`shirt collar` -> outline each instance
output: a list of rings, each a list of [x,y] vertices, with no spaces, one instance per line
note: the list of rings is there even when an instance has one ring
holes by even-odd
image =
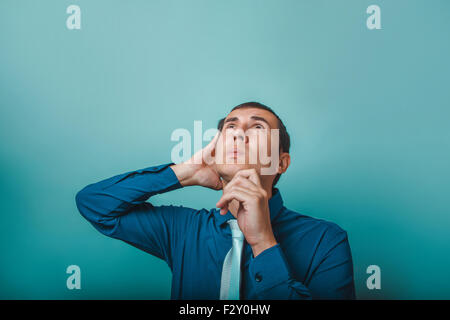
[[[270,216],[271,222],[275,222],[274,221],[279,215],[283,206],[283,200],[280,192],[279,189],[275,188],[274,187],[272,196],[269,200],[269,206]],[[228,211],[225,215],[220,215],[220,209],[216,208],[214,214],[216,220],[219,226],[221,226],[231,219],[235,219],[235,218],[229,210]]]

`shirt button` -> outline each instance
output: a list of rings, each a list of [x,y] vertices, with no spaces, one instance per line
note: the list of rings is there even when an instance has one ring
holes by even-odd
[[[255,275],[255,281],[257,282],[261,282],[262,280],[262,275],[258,273]]]

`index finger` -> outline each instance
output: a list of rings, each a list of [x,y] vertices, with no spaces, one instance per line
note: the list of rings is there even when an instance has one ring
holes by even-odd
[[[219,135],[220,135],[220,131],[217,131],[217,132],[214,137],[210,142],[204,149],[205,150],[215,149],[214,148],[217,142]]]
[[[238,171],[233,178],[240,176],[247,178],[255,184],[260,187],[261,187],[261,184],[259,176],[256,171],[256,170],[252,168],[253,169],[246,169]]]
[[[217,131],[216,135],[214,137],[211,141],[202,151],[203,158],[204,160],[207,164],[211,164],[214,162],[214,158],[212,155],[213,149],[214,151],[219,137],[220,135],[220,131]]]

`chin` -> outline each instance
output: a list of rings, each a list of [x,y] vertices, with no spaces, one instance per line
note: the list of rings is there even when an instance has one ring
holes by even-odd
[[[255,167],[254,165],[244,164],[220,164],[222,165],[217,165],[217,170],[219,175],[225,180],[230,181],[238,171],[246,169],[250,169]]]

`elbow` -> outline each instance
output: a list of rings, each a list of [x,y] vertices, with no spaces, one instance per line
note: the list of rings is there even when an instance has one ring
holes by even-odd
[[[85,197],[84,188],[76,193],[75,199],[75,203],[76,203],[78,209],[80,210],[80,208],[85,201]]]
[[[84,218],[89,222],[99,231],[104,234],[109,235],[113,232],[117,223],[117,218],[109,214],[109,211],[107,211],[99,205],[99,198],[97,193],[92,188],[92,190],[88,187],[86,187],[76,193],[75,198],[75,202],[79,212],[83,218]]]
[[[94,221],[98,220],[97,213],[95,213],[99,210],[95,210],[95,199],[94,195],[87,186],[82,189],[76,193],[75,200],[76,205],[79,212],[83,217],[89,221]]]
[[[88,197],[88,193],[84,190],[87,188],[83,188],[83,189],[77,192],[75,197],[75,201],[77,208],[79,212],[83,217],[87,218],[87,217],[86,213],[88,209],[88,204],[87,206],[88,200],[87,202]]]

